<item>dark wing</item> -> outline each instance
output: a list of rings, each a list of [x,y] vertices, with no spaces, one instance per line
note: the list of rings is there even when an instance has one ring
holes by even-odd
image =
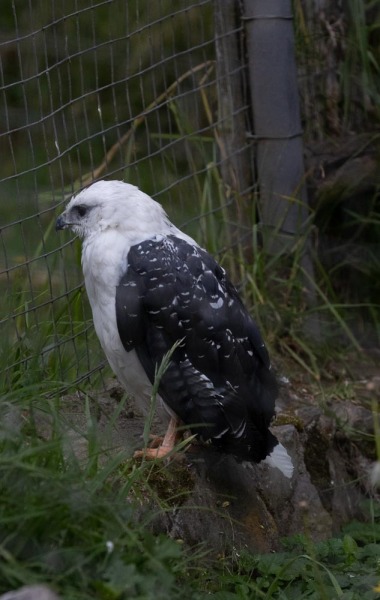
[[[179,340],[184,340],[173,354],[169,367],[161,379],[159,393],[168,406],[187,424],[204,439],[208,439],[240,457],[259,461],[269,454],[277,442],[267,429],[274,413],[274,403],[277,391],[267,352],[257,327],[243,305],[236,290],[226,276],[225,272],[206,251],[174,236],[145,241],[131,248],[127,257],[128,267],[116,290],[116,311],[118,330],[125,349],[129,351],[134,348],[149,378],[153,382],[156,370],[166,352]]]

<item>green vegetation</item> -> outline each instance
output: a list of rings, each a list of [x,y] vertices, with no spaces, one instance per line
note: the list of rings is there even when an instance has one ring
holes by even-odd
[[[109,599],[127,598],[180,597],[181,578],[186,576],[189,562],[178,543],[163,536],[152,536],[147,527],[148,517],[137,523],[129,496],[134,486],[146,477],[143,466],[128,473],[126,457],[121,454],[111,457],[102,452],[102,466],[96,466],[100,461],[89,428],[87,442],[94,452],[82,463],[64,446],[56,404],[45,402],[45,412],[52,418],[52,428],[49,439],[42,439],[37,430],[30,407],[27,416],[20,404],[6,403],[2,408],[0,475],[0,496],[1,500],[0,523],[1,536],[0,589],[3,592],[21,585],[48,581],[67,598],[96,598]],[[30,388],[29,392],[34,398],[37,390]]]
[[[124,407],[125,398],[120,398],[113,413],[109,415],[106,431],[101,432],[92,412],[97,410],[96,401],[86,395],[91,392],[87,385],[82,385],[80,403],[85,405],[85,426],[75,428],[77,444],[73,444],[64,404],[70,400],[68,396],[60,396],[61,382],[56,382],[42,361],[29,361],[28,367],[21,371],[18,363],[12,371],[14,385],[3,387],[0,418],[0,592],[33,583],[49,583],[63,598],[111,600],[170,598],[186,597],[192,600],[214,597],[220,600],[247,600],[253,599],[293,600],[310,599],[377,600],[380,580],[380,512],[377,504],[368,502],[368,522],[348,524],[339,537],[316,544],[305,534],[282,540],[282,551],[257,556],[246,552],[217,557],[210,555],[206,540],[196,548],[187,548],[182,542],[153,532],[157,514],[174,509],[179,510],[194,486],[187,473],[168,471],[164,464],[140,462],[132,459],[127,451],[114,449],[113,433],[115,424]],[[354,391],[337,385],[334,394],[353,398]],[[380,432],[377,427],[377,433],[376,446],[380,446]],[[146,428],[143,439],[149,440]]]
[[[359,545],[355,536],[344,534],[338,538],[312,545],[308,539],[301,536],[295,539],[284,540],[284,544],[290,549],[284,552],[258,556],[243,554],[236,559],[236,571],[229,566],[221,577],[223,591],[216,592],[215,597],[221,600],[270,599],[286,600],[301,599],[330,600],[336,599],[355,600],[361,598],[368,600],[375,600],[379,594],[374,589],[378,583],[380,547],[377,543],[380,530],[372,528],[372,542],[363,546]],[[357,530],[359,541],[361,537]]]
[[[87,423],[82,433],[82,452],[79,456],[67,434],[64,412],[60,412],[61,401],[52,382],[23,386],[4,397],[1,408],[0,437],[0,593],[25,584],[47,582],[65,598],[111,600],[170,598],[186,597],[195,600],[212,596],[221,600],[270,599],[360,600],[375,600],[379,595],[374,590],[380,581],[380,514],[378,505],[370,503],[368,507],[370,518],[367,523],[353,523],[347,526],[340,537],[316,544],[303,534],[284,541],[282,552],[265,555],[237,554],[216,558],[208,554],[207,545],[189,549],[178,540],[151,533],[156,512],[180,506],[192,486],[190,480],[181,480],[181,490],[162,464],[139,463],[128,457],[126,451],[116,451],[106,444],[92,416],[89,401],[86,409]],[[112,435],[112,428],[123,406],[122,400],[114,415],[110,416],[108,434]]]

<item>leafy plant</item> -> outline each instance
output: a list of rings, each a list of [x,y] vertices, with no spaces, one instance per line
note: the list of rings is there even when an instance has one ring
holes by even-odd
[[[379,566],[380,549],[378,545],[368,544],[361,546],[347,533],[341,538],[336,538],[316,544],[301,535],[283,542],[288,551],[258,556],[243,554],[237,559],[233,570],[226,565],[224,572],[217,585],[216,580],[210,581],[210,588],[216,590],[212,597],[222,600],[247,599],[251,598],[285,600],[303,599],[330,600],[341,598],[347,600],[359,600],[363,597],[367,600],[374,600],[378,597],[375,589],[379,576]]]
[[[143,465],[131,465],[125,452],[110,453],[103,449],[93,429],[94,423],[88,418],[86,431],[82,434],[87,442],[87,453],[80,457],[70,450],[59,411],[59,403],[55,400],[39,399],[39,395],[48,391],[45,385],[23,388],[22,396],[7,397],[2,403],[0,433],[0,592],[35,582],[47,582],[59,589],[65,598],[131,598],[176,597],[182,594],[178,582],[179,575],[185,577],[189,561],[180,545],[164,536],[153,536],[146,527],[147,519],[138,524],[135,515],[136,508],[131,490],[138,487],[140,479],[147,487],[147,468]],[[48,424],[47,429],[41,425],[46,419]]]

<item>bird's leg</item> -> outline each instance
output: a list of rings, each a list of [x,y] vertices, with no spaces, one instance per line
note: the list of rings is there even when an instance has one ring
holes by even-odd
[[[171,417],[167,430],[164,437],[159,445],[155,448],[148,448],[144,450],[134,452],[134,458],[140,458],[144,457],[145,459],[152,460],[158,458],[163,458],[172,452],[175,445],[179,437],[177,430],[177,428],[180,424],[180,419],[177,417]]]
[[[149,434],[149,447],[152,448],[156,448],[163,444],[161,443],[163,442],[164,436],[161,435]]]

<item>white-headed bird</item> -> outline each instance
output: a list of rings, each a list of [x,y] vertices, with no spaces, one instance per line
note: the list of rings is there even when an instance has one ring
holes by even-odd
[[[174,347],[168,365],[159,382],[159,396],[171,417],[168,429],[161,446],[145,451],[152,457],[162,457],[172,450],[177,426],[182,424],[204,441],[209,441],[222,451],[234,455],[238,461],[267,462],[279,468],[286,477],[291,477],[293,468],[290,456],[268,428],[274,415],[277,387],[267,351],[257,326],[245,307],[225,271],[208,252],[170,222],[161,205],[134,186],[120,181],[98,181],[74,196],[57,220],[56,229],[70,228],[83,239],[82,264],[86,288],[92,311],[95,330],[112,369],[128,393],[132,394],[143,410],[149,407],[153,383],[157,369],[164,357]]]

